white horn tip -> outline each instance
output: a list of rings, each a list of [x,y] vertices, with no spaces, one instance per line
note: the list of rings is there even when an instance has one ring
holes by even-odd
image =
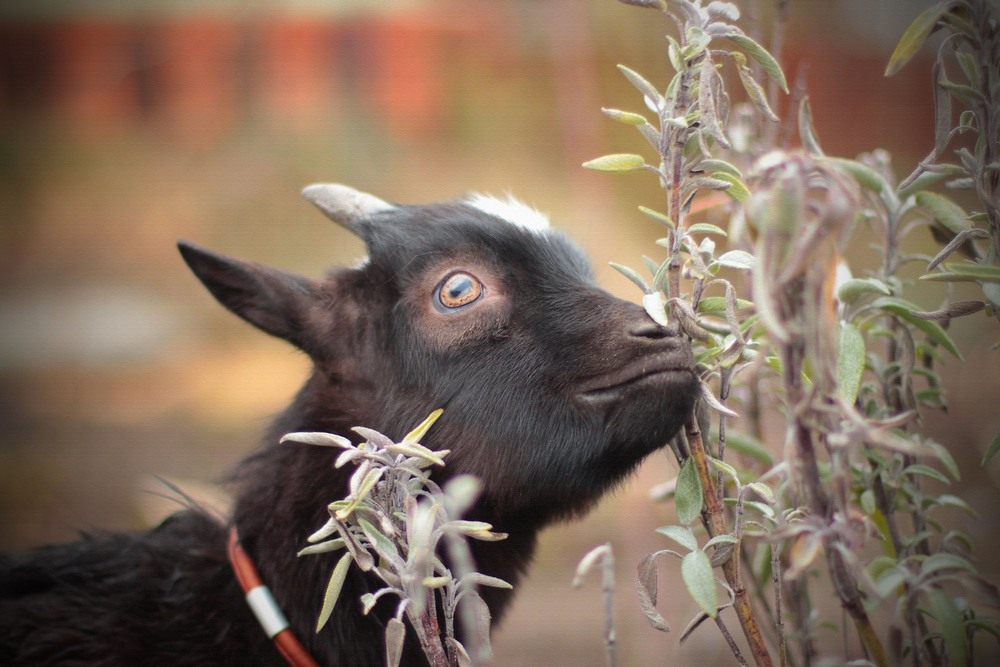
[[[395,208],[392,205],[374,196],[341,184],[324,183],[310,185],[302,190],[302,196],[316,206],[328,217],[337,223],[353,229],[358,221],[375,213]]]

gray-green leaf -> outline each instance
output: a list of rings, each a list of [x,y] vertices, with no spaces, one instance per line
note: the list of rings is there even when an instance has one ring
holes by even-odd
[[[352,561],[352,557],[350,553],[345,553],[336,564],[326,589],[320,614],[317,621],[316,632],[319,633],[328,621],[338,599],[350,565]]]
[[[1000,450],[1000,433],[998,433],[991,442],[986,451],[981,462],[981,465],[986,465]]]
[[[838,349],[837,368],[836,372],[839,395],[848,405],[853,405],[857,398],[865,365],[866,353],[864,338],[858,329],[850,323],[842,322],[840,326]]]
[[[652,103],[657,110],[662,110],[664,103],[663,96],[658,92],[654,86],[638,73],[622,64],[617,67],[628,80],[644,97]]]
[[[394,617],[389,620],[386,627],[385,637],[386,641],[386,659],[388,667],[399,667],[404,644],[405,634],[405,623]]]
[[[934,273],[921,276],[921,280],[944,280],[938,276],[953,277],[946,282],[958,281],[993,283],[1000,283],[1000,266],[992,266],[983,264],[961,263],[945,263],[944,268],[946,273]]]
[[[852,304],[863,295],[868,294],[880,294],[888,297],[891,293],[890,289],[882,281],[871,278],[861,279],[853,278],[843,282],[837,289],[837,300],[844,304]]]
[[[744,203],[750,198],[751,192],[744,182],[738,177],[727,172],[719,172],[712,173],[712,177],[717,180],[729,183],[729,187],[723,191],[737,202]]]
[[[754,60],[759,64],[770,77],[776,81],[783,92],[788,93],[788,89],[785,76],[779,64],[770,53],[754,40],[744,34],[732,33],[724,34],[724,36],[734,42],[741,48]]]
[[[902,68],[916,53],[922,45],[941,16],[948,11],[950,3],[940,2],[923,12],[908,26],[891,56],[885,72],[886,77],[892,76]]]
[[[610,108],[602,108],[601,110],[604,115],[609,118],[628,125],[642,125],[648,121],[643,115],[636,113]]]
[[[690,528],[685,526],[667,525],[656,529],[656,532],[660,533],[673,540],[689,551],[694,550],[698,548],[697,540]]]
[[[656,552],[643,558],[637,566],[637,590],[640,608],[652,626],[658,630],[669,633],[670,627],[656,608],[658,576],[655,561]]]
[[[622,154],[610,154],[586,162],[581,165],[585,168],[598,171],[613,172],[634,171],[642,168],[645,164],[644,158],[640,155],[634,154],[624,153]]]
[[[944,642],[945,654],[948,658],[949,664],[956,665],[968,665],[967,644],[963,615],[949,594],[941,589],[932,588],[927,591],[933,612],[932,612],[939,625],[939,630]]]
[[[895,297],[881,297],[873,302],[872,306],[895,314],[910,324],[924,332],[930,339],[939,344],[958,359],[962,361],[962,356],[952,340],[943,328],[935,322],[919,318],[913,313],[920,310],[913,304]]]
[[[740,250],[731,250],[718,257],[716,261],[722,266],[739,269],[749,270],[753,268],[754,264],[754,256],[747,252]]]
[[[397,548],[394,542],[377,529],[369,522],[363,518],[358,517],[358,523],[365,535],[372,544],[376,552],[383,558],[396,558],[399,556]]]
[[[692,459],[688,458],[682,466],[678,476],[675,492],[675,501],[678,518],[681,524],[689,525],[695,522],[700,516],[703,502],[702,487]]]
[[[712,234],[719,235],[724,237],[728,235],[726,231],[719,227],[710,223],[696,223],[687,228],[687,233],[691,234],[695,233]]]
[[[747,486],[763,499],[770,504],[774,504],[776,500],[774,493],[770,487],[763,483],[759,482],[750,482]]]
[[[877,194],[881,194],[884,190],[888,189],[888,185],[882,176],[866,165],[855,160],[841,158],[829,157],[825,160],[846,172],[857,182],[863,187]]]
[[[718,605],[715,579],[709,557],[701,550],[694,550],[684,556],[681,565],[681,574],[686,587],[693,599],[703,612],[715,619]]]
[[[922,191],[915,194],[916,203],[929,211],[933,217],[953,234],[957,234],[971,227],[967,214],[964,209],[946,196],[930,191]]]
[[[613,262],[609,262],[609,265],[627,278],[641,290],[645,293],[649,293],[652,291],[646,280],[636,271],[630,267]]]

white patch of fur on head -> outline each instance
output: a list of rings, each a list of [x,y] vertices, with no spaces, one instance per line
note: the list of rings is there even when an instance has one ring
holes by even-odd
[[[519,227],[538,233],[548,230],[550,225],[548,217],[544,214],[518,200],[508,193],[506,199],[500,199],[489,195],[474,193],[467,196],[463,201],[468,205]]]

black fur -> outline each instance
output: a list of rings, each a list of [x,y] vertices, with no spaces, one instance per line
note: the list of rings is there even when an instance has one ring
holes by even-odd
[[[181,243],[183,258],[223,306],[265,331],[288,340],[311,356],[316,367],[303,388],[267,434],[264,446],[241,463],[233,480],[235,522],[245,546],[303,642],[322,665],[377,665],[383,661],[383,625],[389,606],[363,617],[353,600],[376,584],[354,568],[331,620],[319,635],[313,632],[324,585],[338,554],[296,558],[307,536],[326,521],[325,503],[343,496],[350,469],[334,470],[330,449],[276,442],[287,431],[324,431],[348,435],[353,425],[369,426],[398,439],[437,407],[445,412],[423,442],[430,447],[454,450],[439,477],[470,472],[485,480],[484,494],[471,514],[511,536],[503,542],[472,544],[479,570],[516,584],[531,559],[538,531],[551,522],[581,514],[677,432],[697,393],[690,348],[675,332],[656,326],[640,308],[597,289],[583,254],[559,233],[525,230],[461,203],[395,208],[372,215],[357,226],[371,253],[362,267],[335,271],[325,281],[313,281]],[[195,509],[179,513],[148,534],[89,536],[79,542],[49,547],[0,563],[0,664],[160,665],[282,664],[248,610],[225,558],[225,526]],[[432,301],[442,279],[458,269],[481,279],[485,296],[460,310],[446,313]],[[508,590],[482,590],[496,621],[511,601]],[[425,664],[414,642],[408,644],[403,664]]]

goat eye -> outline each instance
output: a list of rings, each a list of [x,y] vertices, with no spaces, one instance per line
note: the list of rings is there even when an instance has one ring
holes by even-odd
[[[460,308],[476,301],[483,295],[484,289],[482,284],[476,277],[464,272],[459,272],[449,275],[441,284],[436,295],[436,304],[452,310]]]

